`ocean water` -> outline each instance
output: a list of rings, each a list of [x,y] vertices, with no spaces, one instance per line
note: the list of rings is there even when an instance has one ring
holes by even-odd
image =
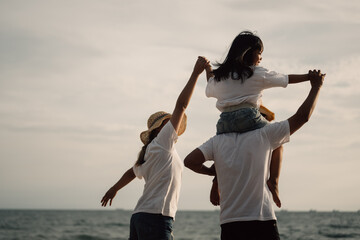
[[[0,240],[42,240],[46,239],[53,240],[124,240],[128,238],[131,211],[117,210],[91,210],[87,211],[79,210],[0,210]],[[314,211],[306,212],[292,212],[283,211],[277,212],[279,232],[282,240],[328,240],[332,239],[355,240],[360,240],[360,212],[318,212]],[[219,211],[178,211],[174,227],[174,235],[176,240],[211,240],[220,239],[219,215]]]

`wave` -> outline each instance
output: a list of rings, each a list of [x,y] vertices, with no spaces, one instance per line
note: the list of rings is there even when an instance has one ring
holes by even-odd
[[[341,238],[358,239],[359,235],[360,234],[352,233],[335,233],[325,232],[320,230],[318,233],[319,235],[329,238],[339,239]]]
[[[80,235],[75,235],[74,238],[74,240],[106,240],[106,238],[101,238],[99,237],[86,234],[78,234]]]

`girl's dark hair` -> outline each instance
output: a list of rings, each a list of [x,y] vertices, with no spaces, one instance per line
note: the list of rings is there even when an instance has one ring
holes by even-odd
[[[145,161],[144,156],[145,158],[145,154],[147,147],[156,136],[156,132],[155,130],[157,129],[153,129],[150,134],[149,136],[149,140],[147,144],[144,145],[141,149],[139,153],[138,158],[135,164],[135,166],[139,166],[143,164]]]
[[[215,63],[215,66],[218,66],[218,68],[213,70],[214,77],[216,81],[220,81],[229,77],[230,73],[232,79],[239,80],[243,83],[245,80],[253,75],[253,71],[251,67],[249,67],[253,65],[253,51],[258,50],[263,51],[263,44],[260,38],[253,33],[249,31],[243,31],[234,39],[227,55],[223,63]]]

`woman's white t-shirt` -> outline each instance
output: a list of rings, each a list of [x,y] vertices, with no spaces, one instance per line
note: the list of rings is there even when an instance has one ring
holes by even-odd
[[[281,74],[274,71],[270,71],[267,69],[256,65],[253,69],[253,75],[242,83],[241,80],[235,80],[231,78],[224,80],[219,81],[215,81],[214,77],[211,77],[208,81],[206,89],[206,97],[213,97],[217,99],[216,107],[222,112],[228,107],[238,105],[244,103],[249,103],[254,105],[258,108],[261,104],[262,92],[265,89],[275,87],[286,87],[288,84],[288,75]]]
[[[178,137],[174,127],[169,120],[157,136],[148,146],[144,157],[145,161],[142,165],[133,167],[133,171],[138,178],[144,178],[145,184],[143,194],[140,198],[135,208],[134,213],[140,212],[153,213],[159,213],[165,216],[169,216],[175,218],[180,193],[182,173],[184,166],[174,146]]]

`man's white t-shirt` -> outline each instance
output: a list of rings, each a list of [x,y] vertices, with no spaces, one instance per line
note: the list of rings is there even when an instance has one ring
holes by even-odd
[[[275,213],[273,208],[272,197],[266,183],[269,177],[269,170],[272,151],[281,145],[289,141],[290,135],[289,121],[285,121],[269,124],[262,128],[244,133],[229,133],[217,135],[211,138],[199,147],[203,154],[206,160],[214,160],[220,193],[220,224],[238,221],[249,221],[258,220],[263,221],[276,219]]]
[[[145,161],[142,165],[133,167],[135,175],[139,178],[144,178],[145,182],[144,191],[135,208],[134,213],[140,212],[153,213],[159,213],[165,216],[169,216],[175,218],[180,193],[182,173],[184,166],[174,146],[178,137],[174,128],[170,121],[168,121],[157,136],[148,146],[144,157]]]
[[[217,81],[212,76],[208,81],[206,88],[206,97],[213,97],[217,99],[216,107],[222,112],[228,107],[238,105],[244,103],[249,103],[255,106],[259,107],[262,103],[261,104],[262,93],[264,89],[275,87],[286,87],[288,84],[288,75],[281,74],[274,71],[270,71],[267,69],[256,65],[253,69],[253,75],[242,83],[241,80],[236,80],[229,78],[225,80]]]

